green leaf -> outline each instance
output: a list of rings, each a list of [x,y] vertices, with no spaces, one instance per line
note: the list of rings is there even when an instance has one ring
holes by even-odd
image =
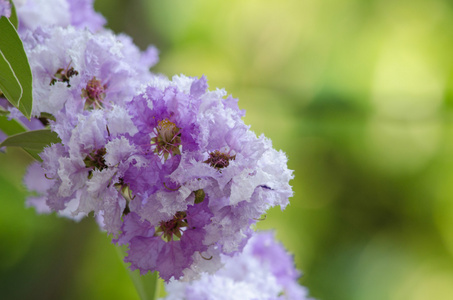
[[[0,43],[0,71],[2,75],[0,78],[0,88],[12,105],[16,106],[29,120],[31,116],[32,104],[32,74],[24,48],[16,30],[10,20],[5,17],[0,17],[0,30],[1,34]],[[21,90],[20,94],[18,91],[18,87],[15,82],[16,80]]]
[[[2,110],[1,112],[0,110],[0,130],[3,131],[7,136],[13,135],[24,132],[27,130],[23,124],[21,122],[14,119],[8,120],[7,116],[5,116],[1,115]]]
[[[30,149],[28,148],[21,148],[25,151],[30,155],[31,155],[31,157],[40,162],[42,162],[42,160],[40,156],[39,155],[42,151]]]
[[[9,111],[5,110],[0,106],[0,116],[7,116],[11,113]]]
[[[9,102],[16,107],[19,105],[19,102],[22,97],[23,92],[22,87],[19,82],[8,61],[3,54],[3,53],[0,49],[0,89],[4,95],[9,101]]]
[[[12,0],[10,0],[11,6],[11,15],[9,19],[16,29],[18,28],[18,20],[16,11],[15,6]]]
[[[28,131],[10,136],[0,143],[0,148],[5,146],[10,147],[20,147],[22,148],[36,159],[40,160],[37,154],[41,152],[45,147],[56,143],[60,143],[61,141],[56,133],[51,131],[50,129],[44,129],[40,130]]]

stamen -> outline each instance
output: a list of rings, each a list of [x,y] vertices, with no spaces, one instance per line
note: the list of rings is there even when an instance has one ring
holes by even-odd
[[[50,85],[54,85],[57,81],[60,82],[65,82],[67,83],[67,87],[70,87],[70,78],[79,74],[73,67],[69,68],[71,61],[66,68],[59,68],[54,75],[52,81],[51,79]]]
[[[87,84],[85,89],[82,89],[82,98],[86,98],[85,105],[84,109],[90,109],[90,108],[94,109],[98,108],[99,109],[103,107],[102,103],[106,95],[105,91],[107,87],[106,85],[102,85],[101,81],[96,79],[96,77],[93,77]]]
[[[178,187],[174,189],[167,187],[166,183],[164,182],[163,184],[166,189],[170,191],[175,191],[180,190],[178,189],[182,186],[178,186]]]
[[[187,215],[186,212],[181,211],[176,213],[172,219],[168,221],[161,221],[158,228],[156,229],[155,234],[157,237],[160,233],[164,241],[169,242],[172,240],[176,240],[180,239],[183,233],[183,228],[188,227],[188,224],[186,219]]]
[[[203,259],[208,261],[212,259],[214,257],[212,256],[208,257],[210,258],[206,258],[200,253],[199,252],[200,255]]]
[[[169,156],[179,155],[182,153],[180,152],[181,138],[180,129],[172,122],[167,119],[165,119],[158,122],[158,125],[155,129],[155,137],[151,138],[151,144],[154,148],[154,152],[158,154],[163,156],[166,161]]]
[[[227,153],[220,152],[219,150],[215,150],[214,152],[209,153],[209,158],[203,163],[207,163],[211,166],[219,170],[228,166],[230,160],[235,160],[236,156],[237,155],[230,155]]]
[[[102,149],[95,150],[93,151],[85,157],[84,162],[86,167],[90,169],[92,169],[89,172],[88,179],[92,179],[92,170],[98,169],[100,172],[104,169],[109,168],[108,167],[105,163],[104,155],[106,154],[106,149],[104,148],[100,148]]]

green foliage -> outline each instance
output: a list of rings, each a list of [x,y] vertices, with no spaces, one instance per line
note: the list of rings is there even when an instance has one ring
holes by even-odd
[[[3,93],[11,104],[18,108],[29,120],[31,116],[32,104],[32,75],[28,60],[21,41],[15,28],[11,20],[5,17],[0,17],[0,32],[2,33],[0,41],[0,88]],[[15,14],[12,14],[13,22]]]
[[[1,50],[0,51],[0,89],[12,105],[17,107],[22,96],[23,92],[22,88],[16,76],[15,75],[11,66]],[[6,19],[2,17],[0,20],[0,24],[4,24]]]
[[[14,3],[12,0],[10,0],[11,6],[11,15],[9,19],[16,29],[18,28],[18,20]]]
[[[27,131],[23,124],[18,121],[14,119],[8,120],[7,116],[1,115],[1,110],[0,112],[0,127],[3,132],[9,136],[9,135],[13,135]]]
[[[10,136],[1,143],[0,142],[0,147],[8,146],[9,147],[20,147],[28,153],[34,158],[39,161],[41,160],[38,154],[47,146],[57,143],[61,142],[57,134],[49,129],[45,129],[41,130],[37,130],[20,133]]]

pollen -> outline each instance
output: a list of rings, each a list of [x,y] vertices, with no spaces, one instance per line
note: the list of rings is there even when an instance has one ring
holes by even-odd
[[[107,87],[106,85],[102,85],[101,81],[93,77],[87,84],[85,89],[82,89],[82,98],[86,99],[85,105],[85,109],[89,109],[92,108],[94,109],[103,107],[102,103],[106,95],[105,91]]]
[[[203,163],[208,163],[210,166],[220,170],[220,169],[228,167],[229,163],[231,160],[235,160],[236,156],[237,155],[230,155],[227,153],[220,152],[219,150],[215,150],[214,152],[209,153],[209,158]]]
[[[186,219],[187,215],[186,212],[181,211],[176,213],[172,219],[168,221],[161,221],[157,229],[155,234],[156,236],[161,235],[164,241],[179,240],[183,233],[183,228],[188,227],[188,224]]]
[[[167,119],[159,121],[157,126],[154,131],[155,137],[151,138],[151,144],[154,148],[154,152],[167,160],[169,156],[180,155],[181,137],[180,129],[172,122]]]

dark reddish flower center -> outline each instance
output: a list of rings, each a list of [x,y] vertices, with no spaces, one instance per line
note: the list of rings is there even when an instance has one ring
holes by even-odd
[[[161,221],[156,231],[156,235],[162,234],[163,239],[168,242],[172,240],[181,238],[183,232],[183,228],[188,227],[188,224],[186,219],[187,215],[186,212],[180,212],[176,213],[172,219],[168,221]]]
[[[163,156],[165,160],[170,156],[177,155],[181,154],[179,147],[181,144],[181,138],[180,129],[172,122],[167,119],[165,119],[158,122],[158,126],[156,127],[154,132],[156,136],[151,139],[151,145],[155,147],[154,152],[158,154]]]
[[[102,103],[106,95],[105,91],[107,87],[106,85],[102,85],[101,81],[93,77],[87,84],[85,89],[82,89],[82,97],[86,99],[85,105],[85,109],[94,108],[92,109],[98,108],[102,108]]]
[[[214,152],[209,153],[209,158],[205,161],[204,162],[209,164],[211,166],[219,170],[228,166],[230,160],[234,160],[236,156],[237,155],[230,155],[226,153],[220,152],[219,150],[215,150]]]

